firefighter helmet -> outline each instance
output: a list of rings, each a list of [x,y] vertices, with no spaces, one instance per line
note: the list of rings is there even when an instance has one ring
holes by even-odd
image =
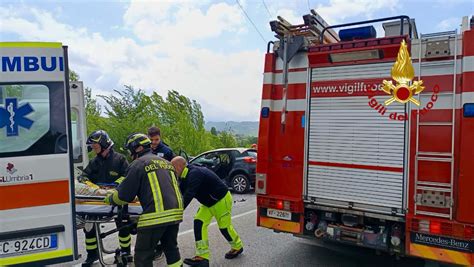
[[[133,133],[127,137],[124,147],[127,149],[132,156],[136,154],[136,149],[141,146],[146,149],[151,147],[151,141],[148,137],[147,135],[140,133]]]
[[[110,138],[107,132],[103,130],[97,130],[90,134],[86,142],[86,143],[89,147],[93,144],[95,143],[100,145],[102,149],[103,150],[107,149],[114,145],[114,143]]]

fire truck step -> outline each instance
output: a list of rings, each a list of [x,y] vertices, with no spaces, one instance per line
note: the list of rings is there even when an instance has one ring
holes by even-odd
[[[419,156],[432,157],[437,157],[435,156],[444,157],[451,157],[453,156],[452,153],[446,152],[435,152],[419,151],[417,155]]]
[[[443,192],[447,192],[451,193],[452,189],[450,188],[442,188],[434,187],[422,186],[418,186],[417,189],[421,190],[432,191]]]
[[[419,125],[422,126],[451,126],[454,124],[451,122],[420,122]]]
[[[417,160],[421,161],[425,161],[442,162],[451,162],[454,160],[451,158],[444,158],[432,157],[416,156]]]
[[[417,181],[417,185],[427,186],[444,187],[451,187],[451,184],[449,183],[443,183],[433,182],[421,181]]]
[[[432,216],[435,217],[450,218],[450,214],[439,213],[433,212],[422,211],[418,210],[416,213],[420,215]]]

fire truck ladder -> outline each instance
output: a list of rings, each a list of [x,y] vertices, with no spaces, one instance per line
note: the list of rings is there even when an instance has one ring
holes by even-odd
[[[283,93],[283,105],[281,115],[281,119],[282,131],[284,131],[286,123],[287,103],[288,77],[288,73],[289,63],[299,50],[312,44],[319,44],[319,40],[321,37],[321,43],[329,43],[338,41],[339,39],[337,35],[333,30],[327,31],[325,35],[320,36],[329,25],[313,10],[311,10],[311,14],[303,15],[304,24],[293,25],[280,16],[277,16],[278,20],[272,21],[270,23],[271,30],[276,33],[275,37],[279,39],[278,49],[278,53],[277,53],[283,62],[283,73],[282,77]]]
[[[420,112],[417,112],[416,121],[417,125],[416,136],[415,175],[415,204],[414,211],[415,215],[423,215],[446,218],[452,219],[453,215],[454,195],[453,196],[454,182],[454,159],[455,125],[456,93],[457,57],[457,32],[456,30],[441,33],[420,35],[418,66],[418,78],[422,80],[423,70],[425,68],[441,65],[449,65],[453,64],[453,88],[452,92],[439,92],[438,98],[447,98],[452,97],[452,113],[451,120],[442,122],[436,121],[429,122],[426,118],[420,122]],[[431,151],[420,151],[420,128],[429,129],[436,126],[447,127],[451,127],[451,147],[450,151],[437,152]],[[430,162],[433,164],[450,164],[450,177],[443,177],[442,183],[439,179],[432,179],[437,181],[430,181],[429,177],[420,177],[420,162]],[[451,56],[450,49],[451,40],[454,40],[454,61],[444,61],[422,62],[422,57],[427,58],[446,57]],[[424,93],[421,97],[427,97],[428,93]],[[421,55],[423,49],[425,54]],[[419,93],[418,100],[420,100]]]

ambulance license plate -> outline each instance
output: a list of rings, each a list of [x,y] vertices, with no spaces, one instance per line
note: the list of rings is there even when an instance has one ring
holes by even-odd
[[[0,241],[0,257],[8,256],[14,254],[18,254],[27,253],[35,251],[51,250],[57,248],[57,234],[53,234],[49,235],[23,238],[10,240]]]
[[[291,222],[291,212],[279,210],[271,209],[267,209],[267,216],[270,217],[279,219],[290,220]]]

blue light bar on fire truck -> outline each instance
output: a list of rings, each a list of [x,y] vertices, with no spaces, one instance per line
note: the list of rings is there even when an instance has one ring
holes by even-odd
[[[339,31],[339,37],[341,41],[348,41],[364,39],[376,38],[376,31],[374,27],[372,26],[363,26],[365,27],[360,27],[347,29],[343,29]]]

